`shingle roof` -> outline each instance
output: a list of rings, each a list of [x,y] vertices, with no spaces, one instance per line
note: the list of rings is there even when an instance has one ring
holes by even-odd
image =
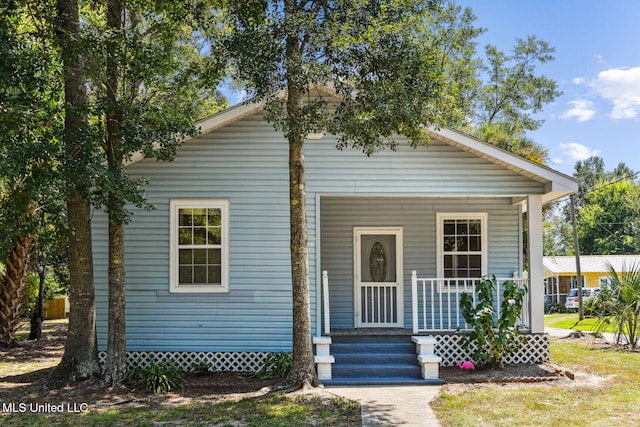
[[[608,272],[611,265],[618,272],[627,270],[633,266],[640,267],[640,255],[582,255],[580,258],[581,273]],[[543,259],[543,264],[545,271],[555,274],[568,273],[576,273],[576,261],[575,256],[545,256]]]

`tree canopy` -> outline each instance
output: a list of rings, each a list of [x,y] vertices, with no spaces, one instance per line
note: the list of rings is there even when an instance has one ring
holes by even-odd
[[[640,250],[640,186],[630,178],[611,181],[599,181],[595,189],[585,194],[582,207],[579,211],[578,222],[578,231],[581,254],[637,254]]]
[[[581,254],[589,255],[610,254],[636,254],[640,249],[640,185],[636,178],[637,174],[622,162],[610,171],[606,171],[604,160],[595,156],[582,161],[577,161],[573,177],[579,181],[579,189],[575,199],[579,246]],[[574,253],[574,248],[571,224],[572,218],[569,206],[552,210],[547,213],[545,236],[545,255],[569,255]]]
[[[553,60],[555,49],[546,42],[538,39],[534,36],[530,36],[525,39],[518,38],[510,56],[499,50],[494,46],[489,45],[485,47],[485,54],[486,58],[481,68],[488,79],[480,90],[476,112],[477,122],[484,123],[506,122],[514,125],[518,125],[527,130],[535,130],[542,124],[541,120],[534,119],[532,115],[541,111],[544,105],[553,101],[561,94],[557,89],[557,85],[555,81],[544,76],[536,74],[536,66]]]

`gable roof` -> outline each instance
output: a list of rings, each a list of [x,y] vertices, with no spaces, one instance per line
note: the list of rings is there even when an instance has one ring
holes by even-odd
[[[572,178],[548,167],[534,162],[459,131],[446,127],[437,128],[433,127],[428,130],[430,137],[439,140],[505,168],[518,174],[532,179],[545,185],[545,191],[542,197],[543,205],[578,191],[578,182]],[[261,111],[266,103],[260,102],[248,101],[228,108],[210,117],[201,120],[195,123],[201,134],[207,134],[241,119]],[[335,92],[329,87],[316,85],[314,89],[332,96],[336,96]],[[144,158],[143,153],[136,153],[127,164],[136,163]],[[183,142],[188,141],[195,138],[187,138]],[[284,91],[279,95],[285,97]]]
[[[640,266],[640,255],[582,255],[580,258],[581,273],[608,273],[610,265],[618,272],[625,271],[635,265]],[[543,259],[543,266],[546,271],[552,274],[576,273],[576,260],[575,256],[545,256]]]

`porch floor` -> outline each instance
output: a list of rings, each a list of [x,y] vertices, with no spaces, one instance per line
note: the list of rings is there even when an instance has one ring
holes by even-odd
[[[395,328],[356,328],[352,329],[331,329],[330,336],[405,336],[418,335],[413,333],[411,329]]]

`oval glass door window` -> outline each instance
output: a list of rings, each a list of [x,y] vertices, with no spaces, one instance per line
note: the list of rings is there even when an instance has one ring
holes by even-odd
[[[370,276],[373,282],[382,282],[386,280],[387,272],[387,258],[383,244],[379,240],[373,244],[373,245],[370,251],[369,262],[369,270]]]

